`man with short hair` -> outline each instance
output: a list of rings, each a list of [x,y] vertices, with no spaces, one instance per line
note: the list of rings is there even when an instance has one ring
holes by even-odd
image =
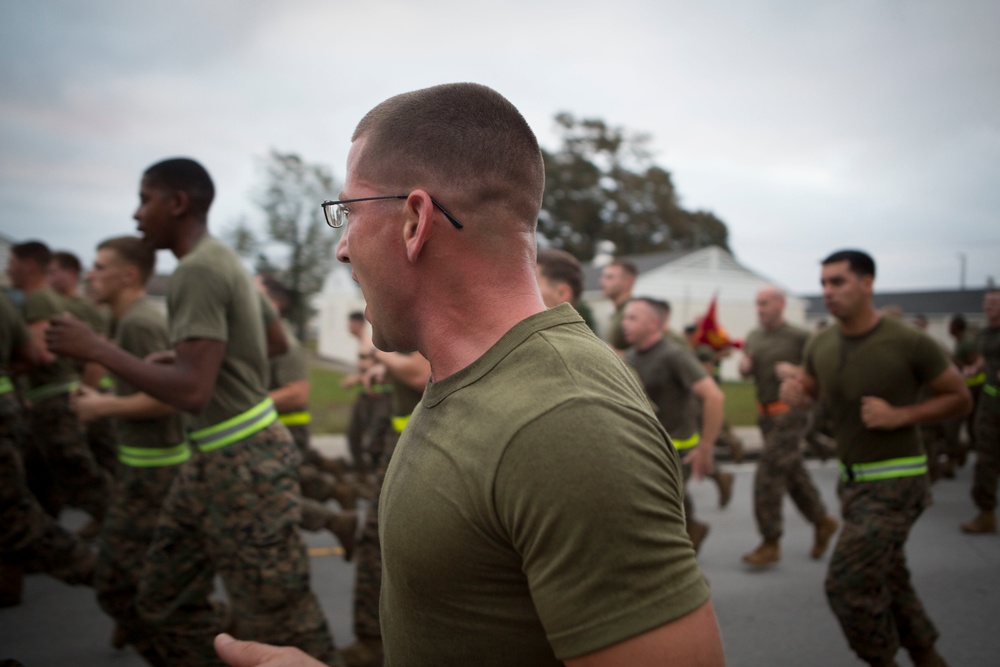
[[[758,423],[765,443],[756,470],[754,484],[754,511],[758,528],[763,538],[761,545],[743,556],[744,562],[756,567],[770,566],[780,560],[780,539],[783,533],[782,502],[786,491],[804,517],[814,525],[814,543],[810,555],[814,558],[821,558],[840,523],[830,515],[803,464],[800,442],[809,418],[808,411],[793,408],[779,399],[780,382],[778,371],[784,364],[801,365],[804,348],[810,336],[809,332],[789,324],[784,318],[785,294],[781,289],[771,285],[760,288],[755,299],[759,326],[748,334],[739,366],[740,373],[745,377],[753,377],[756,386]]]
[[[628,346],[622,327],[625,306],[632,297],[632,292],[638,271],[634,263],[624,258],[614,258],[612,262],[603,268],[599,279],[602,292],[615,305],[615,311],[609,323],[605,338],[612,348],[621,355]]]
[[[95,579],[97,598],[103,610],[116,621],[118,629],[112,643],[120,647],[129,642],[152,665],[165,664],[165,659],[156,648],[153,638],[155,628],[140,617],[136,604],[141,574],[147,551],[153,540],[161,509],[181,464],[191,456],[180,414],[173,408],[139,391],[122,378],[115,378],[114,394],[104,394],[87,387],[73,401],[74,410],[85,424],[100,419],[113,419],[117,438],[117,461],[119,465],[101,532],[101,547]],[[169,348],[168,328],[165,317],[146,297],[145,287],[155,267],[155,250],[133,235],[107,239],[100,243],[88,279],[97,302],[109,307],[116,323],[114,343],[130,354],[142,358]]]
[[[640,379],[657,417],[683,459],[685,484],[692,473],[696,480],[714,474],[714,444],[721,428],[724,409],[724,395],[712,377],[707,374],[690,349],[664,334],[669,315],[669,303],[651,298],[637,298],[629,301],[625,308],[622,323],[626,341],[631,347],[623,358],[634,368]],[[689,494],[685,491],[684,500],[687,532],[697,553],[709,529],[708,525],[695,519],[694,507]]]
[[[32,444],[25,461],[30,486],[44,508],[55,516],[66,505],[83,508],[94,520],[100,521],[104,513],[110,489],[110,476],[99,465],[85,440],[84,432],[70,408],[70,394],[80,387],[80,377],[72,359],[52,352],[46,345],[45,335],[51,317],[64,313],[67,309],[65,300],[49,287],[47,277],[52,255],[50,249],[39,241],[30,241],[13,246],[7,270],[13,284],[25,294],[21,312],[31,335],[31,341],[39,362],[26,374],[28,387],[24,397],[32,404],[28,413]]]
[[[142,575],[137,602],[141,617],[157,627],[157,649],[170,663],[195,664],[215,662],[211,639],[225,627],[223,609],[201,602],[217,572],[226,587],[235,625],[244,636],[297,646],[322,660],[334,659],[332,640],[323,615],[310,588],[308,559],[300,531],[300,496],[296,470],[301,456],[267,394],[267,343],[259,296],[235,252],[209,234],[207,220],[215,188],[205,168],[191,159],[177,158],[159,162],[146,169],[140,184],[140,204],[134,215],[145,241],[157,249],[170,249],[179,260],[168,287],[168,314],[172,351],[167,364],[136,357],[102,340],[76,320],[54,317],[46,338],[53,348],[81,359],[95,360],[142,392],[188,413],[193,456],[183,463],[167,496]]]
[[[331,225],[345,227],[336,251],[364,293],[375,345],[383,350],[419,351],[429,362],[433,378],[402,432],[382,489],[379,520],[383,562],[381,623],[386,665],[585,665],[724,664],[722,645],[706,585],[684,531],[679,459],[634,377],[567,304],[547,310],[536,287],[535,230],[545,181],[538,141],[517,109],[493,90],[476,84],[449,84],[392,97],[367,114],[354,133],[341,200],[323,203]],[[305,657],[293,651],[222,638],[216,639],[219,652],[229,664],[296,664]]]
[[[832,555],[825,583],[827,597],[853,651],[870,665],[893,666],[900,646],[905,647],[917,667],[941,666],[946,664],[934,647],[938,634],[911,584],[904,551],[907,536],[920,514],[931,503],[926,460],[916,425],[968,412],[972,400],[959,375],[935,341],[900,319],[882,315],[873,304],[874,260],[859,249],[833,252],[822,263],[821,281],[826,308],[838,321],[812,338],[804,351],[804,369],[785,368],[780,396],[793,406],[804,406],[817,396],[829,406],[841,469],[838,487],[844,525]],[[932,392],[932,397],[917,403],[918,393],[925,383]]]
[[[967,373],[966,377],[981,375],[980,394],[975,416],[975,436],[976,458],[972,496],[973,500],[980,512],[975,518],[961,525],[963,532],[974,534],[993,534],[997,532],[996,514],[998,478],[1000,480],[1000,290],[993,288],[984,293],[983,308],[987,323],[980,333],[978,364]]]
[[[591,329],[596,330],[592,312],[585,302],[580,300],[583,289],[583,272],[579,262],[574,256],[563,250],[550,248],[538,250],[536,270],[539,288],[546,307],[551,308],[567,302],[574,307]]]

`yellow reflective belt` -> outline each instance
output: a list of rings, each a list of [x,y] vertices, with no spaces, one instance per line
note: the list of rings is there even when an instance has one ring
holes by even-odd
[[[112,390],[114,387],[114,381],[112,377],[108,376],[105,376],[100,379],[98,387],[101,389],[106,390]]]
[[[372,387],[372,391],[377,394],[389,394],[393,393],[394,388],[392,384],[389,383],[373,384]]]
[[[291,426],[306,425],[311,423],[311,414],[307,411],[301,411],[297,412],[279,414],[278,418],[284,425]]]
[[[410,415],[403,416],[395,416],[391,419],[394,430],[398,433],[402,433],[409,420]]]
[[[973,387],[981,385],[985,383],[986,377],[985,370],[975,375],[965,378],[965,384],[969,387]]]
[[[120,462],[131,467],[162,467],[176,465],[182,463],[190,458],[191,451],[187,441],[174,446],[165,448],[144,448],[119,445],[117,457]]]
[[[0,394],[3,394],[11,392],[14,390],[14,385],[10,378],[6,376],[0,376]]]
[[[218,424],[190,433],[189,440],[203,452],[213,451],[248,437],[272,424],[278,418],[272,398],[266,398],[254,407],[236,416]]]
[[[695,447],[700,441],[700,433],[695,433],[694,435],[682,440],[672,439],[675,449],[681,451]]]
[[[841,479],[845,481],[874,481],[886,479],[915,476],[927,473],[927,458],[924,454],[919,456],[906,457],[882,461],[858,464],[848,464],[840,463],[840,469]]]
[[[25,395],[27,399],[33,402],[42,401],[57,396],[70,393],[77,390],[80,386],[80,381],[69,381],[71,382],[47,384],[27,391]]]
[[[996,385],[984,384],[983,387],[983,392],[988,395],[992,397],[996,397],[1000,396],[1000,389]]]

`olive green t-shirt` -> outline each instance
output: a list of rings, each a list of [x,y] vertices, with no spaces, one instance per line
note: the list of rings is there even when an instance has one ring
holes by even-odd
[[[634,347],[626,353],[625,360],[634,367],[661,424],[674,440],[686,440],[698,433],[701,407],[698,397],[690,389],[697,382],[708,375],[690,348],[668,337],[664,338],[646,350],[639,350]]]
[[[109,332],[109,321],[105,314],[94,304],[84,297],[79,295],[69,297],[65,296],[62,297],[66,306],[66,308],[73,317],[87,323],[96,332],[106,337]]]
[[[281,325],[286,337],[288,348],[286,352],[270,359],[270,375],[269,389],[276,389],[294,382],[308,379],[308,359],[307,352],[295,335],[292,327],[287,321],[282,320]]]
[[[16,308],[7,295],[0,290],[0,377],[8,374],[10,361],[13,351],[27,344],[30,339],[28,331]]]
[[[979,341],[980,331],[975,327],[969,327],[955,343],[954,358],[960,366],[966,366],[973,363],[979,351]]]
[[[896,407],[916,403],[921,385],[936,378],[948,368],[950,363],[941,347],[931,338],[897,318],[882,317],[873,329],[859,336],[844,336],[838,326],[828,327],[810,339],[805,350],[805,370],[819,382],[820,398],[828,408],[840,459],[847,464],[868,463],[924,454],[916,425],[892,430],[872,429],[865,427],[861,419],[861,398],[867,396],[879,397]]]
[[[129,309],[116,324],[115,342],[122,350],[142,359],[154,352],[170,349],[170,344],[167,323],[162,313],[146,299],[142,298],[134,302]],[[184,439],[182,415],[178,413],[166,417],[151,419],[115,419],[117,440],[119,444],[134,447],[169,447],[181,443]],[[115,395],[128,396],[138,393],[136,389],[121,377],[115,377]]]
[[[168,288],[168,308],[171,345],[187,340],[204,339],[226,342],[226,351],[209,405],[199,414],[190,416],[191,429],[196,430],[208,427],[234,417],[256,405],[266,398],[268,365],[263,321],[258,293],[253,287],[250,277],[233,251],[219,240],[207,235],[198,242],[192,251],[181,259],[170,280]]]
[[[522,320],[472,365],[439,382],[430,382],[392,457],[380,499],[379,519],[383,569],[380,615],[387,666],[518,665],[561,665],[561,660],[609,646],[684,616],[710,597],[684,529],[680,462],[629,369],[590,330],[568,303]]]
[[[48,288],[42,288],[25,295],[23,306],[24,321],[29,325],[41,320],[46,320],[56,315],[66,313],[68,309],[64,299],[58,293]],[[78,380],[79,376],[72,360],[67,357],[58,356],[52,364],[46,365],[37,365],[27,374],[29,387],[35,388],[50,384],[62,383]]]
[[[779,400],[780,381],[775,370],[776,363],[786,362],[796,365],[801,365],[805,346],[810,336],[808,331],[785,322],[771,330],[761,327],[753,330],[748,336],[745,343],[745,353],[750,357],[752,364],[751,374],[756,384],[757,401],[766,405]]]

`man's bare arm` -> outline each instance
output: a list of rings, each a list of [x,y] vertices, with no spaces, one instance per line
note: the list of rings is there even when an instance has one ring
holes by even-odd
[[[376,350],[375,354],[377,361],[383,364],[393,376],[408,386],[419,391],[423,391],[431,374],[430,365],[426,359],[418,353],[405,354]]]
[[[566,667],[660,667],[664,665],[674,665],[686,667],[723,667],[725,662],[722,640],[714,610],[710,600],[688,615],[630,639],[586,655],[565,660]]]
[[[702,402],[702,420],[699,444],[684,460],[692,463],[692,475],[696,480],[712,473],[714,466],[714,444],[721,430],[724,414],[724,402],[725,398],[723,392],[712,378],[706,376],[692,385],[691,389]]]
[[[173,364],[151,363],[138,358],[102,339],[86,325],[70,317],[58,316],[52,319],[46,333],[46,343],[52,351],[77,359],[93,361],[101,364],[111,372],[127,381],[138,390],[186,412],[198,413],[207,406],[211,398],[226,349],[226,343],[222,341],[199,339],[183,341],[175,346],[175,360]]]
[[[276,410],[280,413],[284,413],[304,410],[308,408],[310,389],[310,381],[306,379],[301,380],[289,383],[281,387],[271,390],[269,394],[275,404]]]
[[[861,413],[863,423],[867,428],[888,430],[970,414],[973,404],[972,397],[962,377],[954,367],[950,366],[927,385],[933,393],[932,397],[918,403],[902,406],[893,406],[880,397],[868,396],[862,398]]]
[[[80,392],[71,397],[71,407],[83,423],[106,417],[126,419],[152,419],[164,417],[177,412],[175,408],[152,397],[147,394],[139,392],[128,396],[120,396],[101,393],[88,387],[83,387]]]

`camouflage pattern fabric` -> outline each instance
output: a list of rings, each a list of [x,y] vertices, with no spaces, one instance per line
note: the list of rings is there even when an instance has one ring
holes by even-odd
[[[994,510],[997,506],[997,489],[1000,478],[1000,397],[984,395],[977,408],[976,417],[976,434],[975,443],[976,459],[972,491],[972,498],[977,507],[983,510]]]
[[[772,416],[762,415],[757,419],[764,439],[764,446],[759,459],[754,480],[754,511],[759,531],[765,540],[777,541],[783,534],[782,501],[786,491],[806,520],[814,524],[827,515],[827,509],[804,466],[800,445],[800,440],[810,418],[807,412],[793,411],[782,415]]]
[[[369,473],[375,469],[379,460],[386,431],[389,427],[389,421],[391,410],[391,394],[376,394],[360,393],[354,402],[347,433],[349,449],[355,469],[360,473]]]
[[[843,526],[831,559],[825,583],[827,598],[851,647],[860,658],[874,664],[890,664],[901,645],[911,651],[931,648],[939,635],[925,611],[911,583],[904,553],[906,539],[917,518],[931,502],[927,475],[865,482],[839,482],[838,493],[842,506]]]
[[[161,508],[180,466],[150,467],[134,467],[121,465],[113,487],[112,497],[102,525],[101,544],[94,581],[98,601],[102,609],[115,620],[139,653],[154,665],[167,664],[155,649],[154,628],[140,618],[135,603],[141,574],[148,549],[153,540]]]
[[[357,563],[354,596],[354,627],[356,636],[381,637],[379,621],[379,601],[381,592],[382,570],[381,551],[378,528],[378,500],[383,482],[391,457],[399,438],[399,434],[390,428],[383,434],[381,452],[376,474],[376,483],[372,503],[366,514],[360,537],[356,547],[354,557]]]
[[[165,502],[141,577],[137,605],[143,619],[157,625],[157,648],[170,664],[196,665],[220,664],[212,647],[212,638],[223,629],[222,612],[204,603],[212,590],[214,574],[220,575],[229,597],[235,627],[230,631],[238,638],[297,647],[323,662],[335,659],[332,638],[318,603],[310,588],[308,556],[300,532],[300,495],[296,469],[301,457],[285,426],[276,422],[244,440],[207,453],[197,453],[183,464]]]
[[[46,513],[28,489],[17,443],[27,436],[27,429],[17,401],[12,394],[0,395],[0,551],[5,563],[31,563],[54,577],[71,584],[90,584],[93,574],[94,556],[87,547],[58,524],[55,519]]]
[[[113,479],[118,472],[117,443],[113,421],[109,418],[101,418],[87,423],[84,428],[85,440],[99,466]]]
[[[42,503],[48,510],[56,512],[65,505],[81,508],[98,521],[104,516],[110,491],[110,476],[100,467],[86,443],[82,429],[75,415],[70,409],[68,393],[38,402],[29,410],[29,426],[33,439],[35,450],[40,454],[51,480],[51,489],[36,491]]]

